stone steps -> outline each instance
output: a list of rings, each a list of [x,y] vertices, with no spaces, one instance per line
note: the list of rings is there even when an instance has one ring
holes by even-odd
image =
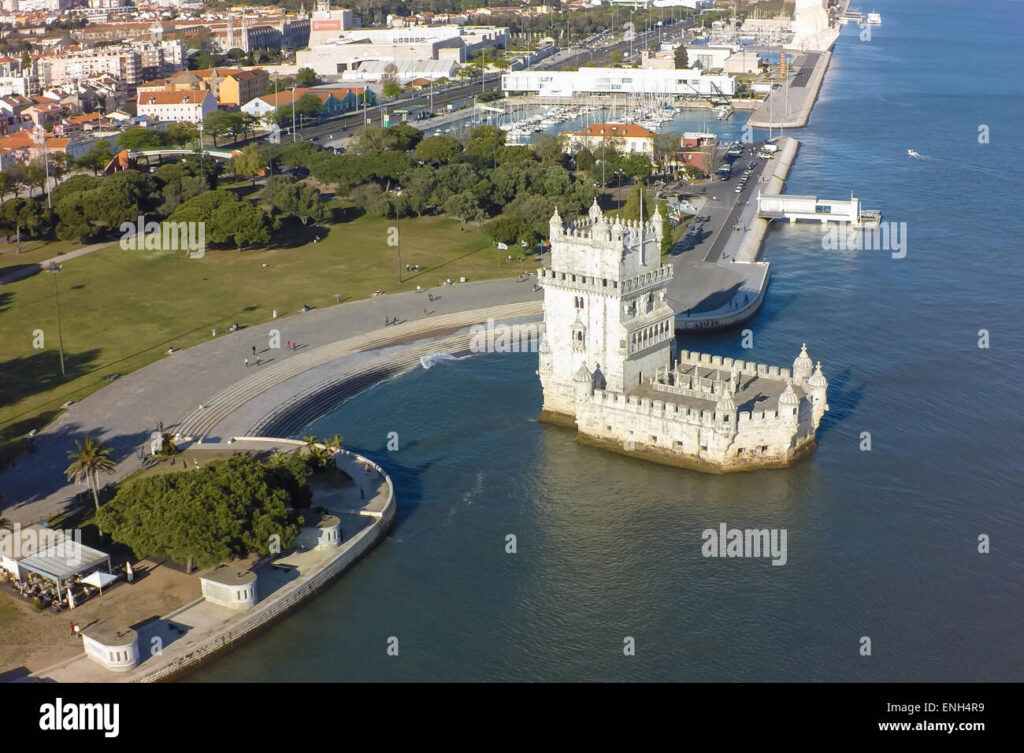
[[[531,301],[442,315],[429,319],[395,325],[384,331],[377,330],[327,344],[304,353],[299,353],[280,363],[257,367],[258,372],[243,379],[218,392],[182,419],[175,431],[182,436],[197,437],[205,436],[230,414],[244,404],[270,389],[300,374],[349,354],[444,334],[485,321],[489,318],[497,320],[540,314],[542,310],[542,301]]]

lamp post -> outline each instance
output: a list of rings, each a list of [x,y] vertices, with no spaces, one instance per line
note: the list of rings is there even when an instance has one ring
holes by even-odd
[[[55,302],[58,330],[58,336],[61,376],[65,377],[65,367],[62,340],[62,334],[61,319],[58,288],[57,281],[57,274],[62,270],[62,265],[58,265],[54,262],[51,262],[47,270],[53,274],[54,284]]]

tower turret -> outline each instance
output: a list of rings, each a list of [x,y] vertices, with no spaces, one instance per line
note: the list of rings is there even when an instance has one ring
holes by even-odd
[[[787,381],[787,385],[784,391],[780,396],[778,402],[778,412],[781,419],[795,428],[798,422],[799,407],[800,399],[796,394],[794,390],[792,381]]]
[[[660,207],[658,202],[656,202],[654,211],[650,219],[650,223],[653,227],[653,231],[658,241],[660,250],[660,245],[664,237],[663,219],[660,213]]]
[[[820,360],[817,364],[814,374],[807,379],[806,387],[812,400],[814,423],[816,429],[824,413],[830,409],[827,403],[827,392],[828,382],[822,372]]]
[[[577,406],[589,399],[593,394],[593,375],[584,363],[580,365],[574,378],[574,396]]]
[[[562,234],[563,230],[562,221],[556,205],[555,210],[549,221],[549,226],[550,236],[549,240],[553,241],[554,238]]]
[[[728,386],[725,386],[715,406],[715,421],[719,431],[733,436],[736,432],[737,420],[736,404],[732,398],[732,394]]]
[[[795,360],[793,364],[793,380],[799,386],[803,386],[806,379],[811,376],[813,369],[813,363],[807,353],[806,342],[801,347],[801,352]]]

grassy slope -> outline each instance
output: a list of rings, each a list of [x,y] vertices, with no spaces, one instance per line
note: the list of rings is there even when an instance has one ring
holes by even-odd
[[[334,306],[336,292],[349,301],[368,297],[379,288],[389,293],[431,287],[447,278],[479,280],[520,274],[518,263],[508,264],[477,228],[438,216],[398,221],[364,217],[326,228],[294,228],[289,234],[296,247],[243,251],[208,251],[204,259],[191,260],[176,252],[124,251],[115,245],[68,262],[59,276],[64,348],[68,379],[60,379],[52,276],[41,274],[0,288],[0,431],[7,440],[51,419],[62,402],[80,399],[106,384],[106,375],[128,373],[161,357],[170,345],[182,349],[208,339],[212,328],[225,328],[235,321],[249,326],[270,320],[274,309],[291,314],[305,304],[316,307]],[[397,225],[401,234],[402,264],[420,264],[421,273],[403,273],[404,283],[398,286],[395,250],[386,245],[388,227]],[[18,257],[4,254],[0,265],[5,266],[54,255],[57,243]],[[32,349],[33,330],[45,332],[45,350]],[[314,232],[321,234],[321,242],[311,243]]]

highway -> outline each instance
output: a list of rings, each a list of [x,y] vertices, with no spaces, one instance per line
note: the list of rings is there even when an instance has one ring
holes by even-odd
[[[455,83],[434,89],[432,97],[429,89],[401,97],[318,124],[299,128],[296,140],[321,142],[349,137],[358,128],[367,123],[382,124],[382,109],[391,114],[397,108],[402,109],[414,106],[424,106],[435,112],[450,103],[470,99],[475,95],[500,89],[501,73],[495,72],[471,79],[465,83]],[[618,40],[602,47],[573,47],[557,53],[533,66],[534,69],[564,70],[609,62],[611,54],[616,51],[623,53],[623,58],[627,60],[631,48],[634,56],[639,57],[641,50],[648,48],[658,33],[657,28],[637,35],[631,40]],[[684,21],[662,28],[662,38],[667,41],[684,28]],[[290,131],[281,130],[282,143],[292,140]],[[429,127],[430,119],[418,122],[425,127]],[[335,87],[347,86],[339,83]]]

